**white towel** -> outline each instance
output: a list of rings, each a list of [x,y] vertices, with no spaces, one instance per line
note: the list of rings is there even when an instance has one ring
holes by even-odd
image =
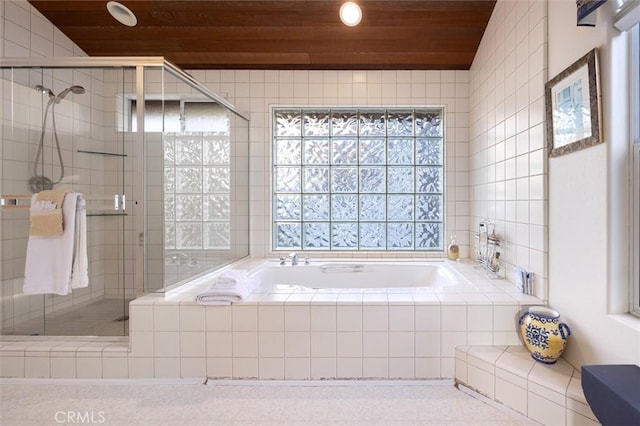
[[[77,193],[77,198],[75,220],[75,225],[74,248],[71,281],[71,289],[83,288],[89,286],[88,267],[87,242],[86,219],[86,201],[82,194]]]
[[[215,279],[210,289],[196,296],[196,301],[201,304],[208,305],[228,305],[232,303],[238,303],[243,301],[259,286],[259,280],[254,277],[249,277],[247,271],[241,270],[231,270],[225,272]]]
[[[59,236],[29,236],[25,267],[25,276],[23,290],[24,295],[37,294],[49,294],[66,295],[70,293],[72,288],[86,287],[88,283],[87,263],[86,228],[86,215],[84,197],[79,193],[70,192],[65,195],[62,210],[65,225],[63,234]],[[31,203],[34,207],[37,202],[37,194],[33,195]]]

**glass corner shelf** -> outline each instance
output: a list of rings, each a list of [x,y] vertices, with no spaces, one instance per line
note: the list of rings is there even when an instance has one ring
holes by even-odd
[[[113,153],[97,151],[83,150],[78,149],[77,152],[82,153],[97,155],[109,156],[122,157],[127,157],[127,155],[125,154]]]

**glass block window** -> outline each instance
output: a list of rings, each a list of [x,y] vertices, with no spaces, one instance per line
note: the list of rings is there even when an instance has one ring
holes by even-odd
[[[207,249],[230,249],[231,196],[230,145],[228,126],[227,130],[218,132],[170,133],[163,133],[164,153],[164,201],[165,223],[165,248],[170,249],[198,250]]]
[[[443,189],[443,110],[439,108],[401,109],[309,109],[275,108],[273,119],[273,245],[275,250],[400,250],[443,251]]]

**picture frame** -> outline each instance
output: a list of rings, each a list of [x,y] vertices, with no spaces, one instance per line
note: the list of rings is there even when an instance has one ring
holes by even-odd
[[[602,143],[600,99],[598,79],[598,49],[594,48],[559,74],[547,82],[545,86],[546,129],[549,158],[560,156]]]

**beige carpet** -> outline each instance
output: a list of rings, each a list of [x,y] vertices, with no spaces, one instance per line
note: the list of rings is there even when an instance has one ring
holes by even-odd
[[[218,385],[213,380],[206,384],[142,384],[132,381],[125,383],[66,381],[25,383],[7,380],[0,382],[0,422],[3,426],[59,424],[150,425],[368,425],[531,425],[524,417],[488,404],[449,385],[416,385],[345,383],[293,385],[279,383]]]

